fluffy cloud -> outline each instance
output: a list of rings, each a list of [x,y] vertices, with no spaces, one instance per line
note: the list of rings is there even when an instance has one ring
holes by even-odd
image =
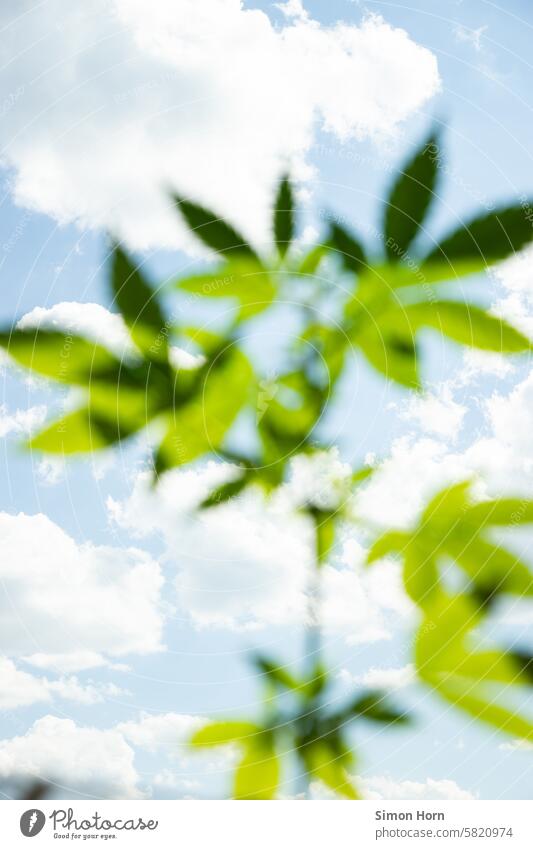
[[[121,359],[133,355],[135,349],[123,318],[119,313],[113,313],[101,305],[94,303],[61,302],[48,308],[36,307],[22,317],[16,326],[20,329],[36,327],[78,334],[97,342],[112,351]],[[201,357],[190,354],[174,345],[171,349],[171,359],[176,367],[185,368],[195,368],[201,361]]]
[[[461,788],[453,780],[445,779],[436,780],[429,778],[424,782],[408,781],[396,781],[386,776],[376,776],[372,777],[362,777],[359,781],[364,797],[371,800],[387,799],[392,800],[459,800],[463,801],[476,799],[472,793]]]
[[[39,326],[45,329],[64,331],[85,336],[107,347],[121,358],[131,351],[132,343],[121,314],[113,313],[97,303],[61,302],[49,308],[39,307],[34,308],[20,319],[17,326],[20,330]]]
[[[12,434],[19,435],[29,435],[43,423],[46,417],[47,409],[44,405],[33,406],[26,409],[17,409],[14,413],[10,413],[4,405],[0,405],[0,439]]]
[[[120,723],[116,726],[116,730],[120,732],[127,741],[136,747],[152,752],[163,751],[167,756],[183,750],[183,745],[193,732],[204,724],[206,720],[200,717],[183,714],[168,713],[166,714],[152,715],[144,714],[136,721],[131,721]]]
[[[57,785],[56,792],[63,798],[71,792],[75,792],[112,798],[141,798],[144,794],[139,790],[137,773],[134,766],[134,751],[116,729],[104,730],[78,726],[74,721],[47,715],[36,721],[26,734],[9,739],[0,740],[0,777],[6,778],[21,777],[39,778]]]
[[[401,412],[401,416],[407,421],[416,423],[423,432],[455,440],[459,434],[467,408],[453,399],[452,388],[445,383],[437,393],[429,393],[425,395],[414,394]]]
[[[157,715],[140,714],[137,718],[102,729],[78,724],[74,721],[48,714],[34,722],[25,734],[0,740],[0,779],[37,778],[52,783],[54,795],[65,799],[65,792],[93,795],[99,798],[144,798],[154,795],[205,795],[207,787],[216,787],[215,799],[227,794],[229,773],[236,763],[238,753],[233,745],[206,752],[193,752],[187,744],[192,732],[206,722],[206,718],[174,713]],[[137,757],[143,757],[143,773],[137,769]],[[156,765],[153,773],[146,767]]]
[[[70,655],[72,669],[79,654],[90,653],[93,660],[98,655],[114,658],[132,653],[145,654],[161,650],[164,619],[160,596],[163,581],[158,564],[141,550],[78,544],[44,515],[29,516],[0,513],[0,543],[3,555],[0,565],[0,579],[2,583],[0,626],[0,642],[7,655],[37,656],[37,662],[48,655],[51,663],[55,655],[64,660],[65,654]]]
[[[168,557],[177,567],[176,589],[180,605],[198,627],[252,628],[305,622],[308,614],[308,580],[312,561],[311,526],[303,516],[287,509],[289,504],[300,502],[307,477],[300,466],[294,484],[290,482],[277,499],[268,500],[258,491],[249,491],[241,498],[208,511],[198,512],[194,509],[210,490],[227,478],[232,469],[210,462],[204,468],[172,471],[165,476],[156,490],[151,487],[147,475],[138,476],[131,497],[121,502],[108,499],[110,514],[114,521],[131,532],[147,536],[156,533],[165,539]],[[343,634],[352,643],[388,638],[392,624],[404,620],[411,608],[402,590],[398,570],[395,564],[384,562],[371,571],[362,569],[363,551],[355,541],[348,540],[339,556],[323,568],[323,620],[326,630]],[[333,493],[321,463],[323,474],[318,480],[321,497]],[[333,479],[339,471],[338,458],[332,457]]]
[[[136,247],[155,245],[188,247],[191,243],[165,198],[164,187],[173,186],[231,217],[249,234],[263,241],[268,231],[267,212],[276,176],[290,162],[297,177],[306,178],[311,172],[304,162],[318,126],[342,139],[388,133],[432,96],[439,86],[436,58],[429,51],[414,43],[404,31],[390,26],[378,17],[369,17],[358,26],[342,23],[327,27],[311,19],[298,4],[288,3],[285,25],[276,27],[262,10],[244,9],[241,0],[181,0],[157,0],[148,6],[141,0],[96,0],[89,6],[54,0],[43,5],[10,1],[1,5],[0,25],[9,32],[1,47],[3,68],[0,101],[9,105],[3,113],[4,162],[12,167],[14,196],[19,203],[52,215],[61,222],[76,220],[81,226],[107,228]]]
[[[350,688],[355,684],[373,689],[383,689],[390,690],[403,688],[415,682],[415,672],[413,664],[408,664],[404,666],[396,668],[387,668],[373,667],[368,670],[362,675],[354,675],[344,668],[339,674],[339,679]]]
[[[44,677],[38,677],[18,669],[10,659],[0,656],[0,674],[2,682],[2,687],[0,693],[0,709],[8,710],[29,705],[40,702],[48,702],[56,697],[87,705],[103,701],[107,697],[118,696],[122,692],[114,685],[81,684],[75,677],[50,680]]]

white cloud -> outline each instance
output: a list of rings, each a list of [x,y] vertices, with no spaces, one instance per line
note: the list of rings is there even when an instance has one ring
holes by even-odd
[[[360,675],[354,675],[345,669],[341,670],[338,677],[342,682],[348,686],[358,685],[370,688],[383,689],[389,690],[402,688],[412,684],[415,680],[415,670],[413,664],[408,664],[402,667],[390,668],[372,667],[364,673]]]
[[[385,776],[376,776],[372,777],[365,777],[358,779],[364,798],[372,800],[386,799],[391,800],[459,800],[463,801],[476,799],[475,795],[457,785],[455,781],[447,779],[434,779],[428,778],[425,782],[409,781],[397,781]]]
[[[148,6],[143,0],[95,0],[88,7],[62,0],[24,7],[24,15],[12,0],[1,5],[0,26],[10,34],[2,42],[2,101],[15,91],[22,92],[3,116],[4,162],[12,167],[13,192],[18,203],[50,214],[62,222],[76,220],[81,226],[109,229],[135,247],[192,245],[164,195],[165,187],[174,186],[233,219],[247,233],[263,241],[268,231],[268,210],[276,177],[289,161],[298,178],[312,173],[304,162],[319,126],[341,139],[391,133],[408,115],[421,108],[440,86],[435,55],[413,42],[405,31],[390,26],[377,16],[369,17],[359,26],[340,23],[328,28],[309,18],[298,3],[290,2],[285,26],[275,27],[263,11],[243,8],[241,0],[180,0],[156,0]]]
[[[445,383],[439,387],[438,392],[434,393],[430,392],[424,395],[413,394],[401,413],[401,417],[408,421],[416,423],[423,432],[450,439],[455,440],[459,434],[467,408],[454,400],[451,386]]]
[[[397,781],[387,776],[378,776],[368,777],[354,776],[354,780],[363,798],[369,800],[455,800],[466,801],[473,800],[477,797],[470,792],[459,787],[455,781],[447,779],[434,779],[428,778],[425,782],[411,781]],[[322,800],[339,798],[335,793],[320,782],[312,781],[309,788],[309,798]]]
[[[64,673],[69,673],[75,671],[80,671],[100,667],[105,667],[121,671],[128,671],[129,667],[124,664],[111,662],[102,655],[92,651],[72,651],[65,653],[56,653],[52,654],[36,653],[22,658],[25,662],[39,669],[51,669],[57,672]]]
[[[126,740],[137,748],[140,748],[152,753],[157,752],[163,752],[169,757],[183,752],[183,748],[193,732],[206,723],[204,718],[184,714],[169,713],[153,715],[143,714],[138,720],[119,723],[116,728]]]
[[[36,307],[22,317],[16,326],[20,329],[39,327],[46,329],[64,331],[85,336],[107,347],[121,358],[132,351],[132,344],[122,316],[117,313],[112,313],[101,305],[95,303],[61,302],[48,308]]]
[[[113,684],[104,685],[91,683],[81,684],[75,677],[50,680],[44,677],[38,677],[18,669],[10,659],[0,656],[0,675],[2,682],[0,693],[0,709],[8,710],[29,705],[40,702],[48,702],[56,697],[88,705],[103,701],[108,697],[118,696],[122,691]]]
[[[7,409],[4,405],[0,405],[0,439],[12,434],[29,436],[44,422],[47,412],[47,407],[43,405],[34,406],[26,409],[18,409],[13,413],[9,413]]]
[[[510,741],[499,744],[498,748],[502,751],[524,751],[531,752],[533,749],[533,743],[523,739],[515,739]]]
[[[47,715],[36,721],[26,734],[9,739],[0,740],[0,777],[6,778],[31,776],[57,784],[56,792],[64,799],[65,790],[94,795],[100,798],[142,798],[143,794],[138,787],[138,775],[134,766],[134,751],[126,742],[121,734],[114,729],[106,730],[78,726],[74,721]]]
[[[123,549],[107,546],[79,545],[60,528],[43,515],[29,516],[22,514],[16,516],[0,513],[0,543],[3,555],[0,565],[2,592],[0,599],[0,642],[7,655],[56,655],[60,661],[70,654],[73,668],[77,657],[88,651],[93,659],[99,654],[113,658],[121,657],[130,653],[147,654],[161,649],[164,618],[160,597],[163,580],[158,564],[145,553],[137,549]]]
[[[96,303],[84,303],[76,302],[61,302],[48,308],[36,307],[22,317],[16,325],[20,330],[35,327],[56,330],[78,334],[97,342],[106,347],[121,359],[130,356],[136,352],[123,318],[119,313],[113,313]],[[201,356],[191,354],[173,345],[170,352],[170,358],[176,368],[195,368],[203,361]]]
[[[454,32],[457,41],[471,44],[475,51],[479,53],[482,49],[482,39],[485,33],[488,29],[488,25],[483,25],[475,29],[469,28],[462,25],[457,25]]]
[[[137,478],[131,497],[121,502],[108,499],[109,514],[122,527],[141,535],[159,534],[165,540],[168,558],[177,568],[176,588],[180,605],[198,627],[247,628],[304,623],[308,615],[309,574],[312,561],[312,528],[306,518],[287,508],[291,502],[300,503],[308,476],[303,473],[276,498],[268,500],[258,491],[250,490],[238,499],[208,511],[195,512],[195,508],[209,491],[233,473],[231,468],[210,462],[204,468],[172,471],[165,476],[156,490],[152,489],[147,474]],[[411,608],[402,589],[397,565],[389,562],[367,571],[362,568],[363,550],[353,540],[346,543],[340,554],[323,568],[323,619],[326,630],[342,634],[352,643],[388,638],[392,624],[410,615]],[[319,476],[319,493],[329,493],[328,475]],[[335,476],[340,462],[333,456],[332,467]]]

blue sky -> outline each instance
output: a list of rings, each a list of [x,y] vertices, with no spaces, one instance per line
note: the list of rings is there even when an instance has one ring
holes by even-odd
[[[92,746],[96,764],[114,761],[117,769],[103,769],[104,793],[215,796],[227,792],[227,758],[207,763],[186,757],[178,744],[199,716],[257,713],[261,691],[247,658],[259,644],[288,661],[299,659],[302,629],[276,610],[285,604],[278,585],[266,614],[246,573],[227,566],[238,554],[235,540],[215,522],[205,529],[209,543],[199,584],[194,585],[195,535],[178,547],[171,509],[175,498],[177,528],[188,529],[180,499],[200,484],[177,476],[162,507],[141,488],[145,454],[138,444],[95,469],[89,460],[76,460],[65,469],[47,467],[21,449],[25,411],[46,408],[58,394],[4,366],[0,402],[2,547],[11,564],[21,555],[22,578],[3,574],[6,657],[26,679],[5,668],[19,694],[0,698],[0,775],[27,759],[26,748],[40,748],[36,769],[73,792],[98,793],[88,765],[47,758],[46,737],[74,754]],[[291,125],[296,141],[288,150],[279,143],[278,110],[269,101],[268,52],[260,92],[269,144],[262,156],[289,158],[302,173],[304,224],[320,228],[319,210],[327,207],[345,216],[360,231],[379,225],[378,210],[391,179],[391,170],[435,123],[443,125],[448,174],[431,225],[437,235],[481,205],[533,194],[530,44],[533,16],[527,2],[457,2],[398,3],[308,2],[305,9],[324,29],[340,20],[355,28],[371,13],[406,31],[412,45],[395,70],[393,54],[383,58],[385,83],[401,72],[412,86],[383,107],[380,120],[370,114],[374,54],[338,78],[342,93],[330,122],[345,120],[351,95],[368,111],[364,126],[350,113],[344,137],[318,118],[305,130]],[[15,4],[7,3],[0,19],[14,41],[1,49],[8,77],[0,102],[6,121],[3,155],[0,250],[2,323],[9,324],[35,309],[70,302],[111,306],[105,283],[106,230],[112,230],[122,185],[114,196],[100,197],[90,138],[110,132],[102,169],[128,176],[123,160],[131,161],[131,199],[117,213],[117,226],[133,253],[147,259],[154,280],[162,280],[202,261],[180,235],[176,244],[142,244],[144,202],[149,226],[151,195],[138,194],[139,211],[132,215],[138,168],[152,169],[151,147],[112,148],[128,120],[128,98],[138,98],[141,122],[147,93],[153,106],[144,119],[162,122],[169,176],[192,192],[202,168],[186,159],[194,141],[187,123],[153,104],[168,84],[167,72],[146,68],[135,52],[149,49],[133,40],[116,52],[123,64],[118,84],[102,32],[83,42],[94,22],[65,16],[65,32],[78,34],[82,49],[75,63],[67,48],[57,61],[63,76],[85,74],[76,99],[86,133],[76,142],[77,117],[61,113],[62,90],[54,75],[55,1],[48,12],[33,12],[29,2],[15,23]],[[383,509],[389,521],[408,521],[424,494],[464,470],[485,472],[489,492],[512,484],[531,495],[532,413],[527,363],[515,364],[511,373],[500,363],[466,359],[461,350],[427,339],[427,392],[435,403],[415,408],[401,391],[387,386],[360,362],[352,366],[329,424],[344,460],[356,465],[370,452],[389,462],[364,508],[373,518],[385,488],[391,494]],[[408,730],[380,733],[370,726],[357,732],[358,774],[367,778],[369,794],[528,799],[533,791],[530,753],[470,722],[421,689],[409,686],[396,691],[398,701],[413,708],[417,722]],[[373,669],[400,669],[409,663],[409,617],[395,596],[393,573],[385,572],[361,592],[358,611],[369,610],[368,632],[381,626],[390,633],[354,641],[358,621],[326,630],[326,654],[337,675],[338,698],[349,692],[346,681],[360,679]],[[479,298],[527,326],[531,295],[526,258],[522,264],[468,284]],[[221,145],[233,137],[218,104],[233,108],[241,90],[228,84],[227,101],[211,96],[196,128],[208,171],[225,178]],[[60,600],[34,625],[37,607],[27,591],[39,567],[40,548],[50,582],[71,581],[62,570],[81,570],[78,591]],[[215,620],[210,600],[199,602],[211,569],[216,591],[254,595],[247,629],[239,622]],[[253,208],[254,174],[259,175],[258,196],[268,195],[269,171],[251,155],[244,165],[249,190],[244,225],[263,239],[261,211]],[[93,121],[102,92],[90,86],[101,66],[117,110],[105,114],[109,127]],[[137,3],[117,2],[120,32],[127,31],[128,14],[136,21],[136,37],[150,29]],[[147,600],[135,629],[120,619],[128,614],[114,597],[121,594],[133,604],[137,593]],[[64,665],[58,656],[83,651],[101,654],[106,663]],[[272,3],[247,3],[244,7],[264,10],[279,30],[291,21]],[[210,81],[194,71],[181,85],[204,97]],[[168,139],[183,132],[181,165],[170,158]],[[513,638],[531,639],[531,616],[514,623]],[[259,564],[267,592],[284,577]],[[305,76],[293,84],[318,112],[324,106],[304,87]],[[202,120],[208,128],[223,123],[225,136],[200,138]],[[244,525],[235,524],[235,532],[255,534],[256,505]],[[281,326],[273,318],[260,326],[270,344]],[[40,524],[16,522],[19,513],[48,517]],[[23,56],[17,46],[26,33],[34,46]],[[431,54],[437,62],[440,86],[431,84]],[[255,558],[248,547],[241,559],[253,571]],[[138,567],[138,583],[127,584],[130,565]],[[395,598],[380,610],[380,591]],[[361,591],[346,577],[346,593]],[[87,605],[98,612],[85,623]],[[24,556],[33,562],[26,578]],[[37,98],[50,97],[40,112]],[[39,665],[37,654],[54,655]],[[242,113],[241,122],[261,119]],[[162,39],[156,50],[172,50]],[[115,617],[103,609],[117,604]],[[505,428],[516,423],[516,438]],[[210,188],[198,183],[203,198]],[[298,73],[288,62],[286,75]]]

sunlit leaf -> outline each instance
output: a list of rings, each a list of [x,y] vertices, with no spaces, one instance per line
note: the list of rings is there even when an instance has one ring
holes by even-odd
[[[190,462],[205,453],[216,451],[238,414],[249,398],[254,376],[250,362],[240,350],[234,347],[219,356],[209,369],[205,371],[201,385],[198,391],[190,401],[185,403],[176,410],[169,421],[166,433],[159,446],[156,457],[156,471],[160,473],[172,467]]]
[[[266,800],[273,799],[276,795],[280,778],[280,764],[278,756],[266,742],[262,742],[265,735],[260,735],[255,738],[255,742],[248,745],[244,755],[237,767],[234,778],[234,798],[242,800]]]
[[[35,450],[56,454],[75,454],[95,451],[105,448],[130,436],[132,432],[117,421],[113,421],[108,417],[104,418],[85,408],[71,413],[54,422],[35,435],[29,442],[29,446]]]
[[[504,259],[508,256],[520,250],[533,239],[533,225],[531,216],[532,206],[530,202],[524,202],[523,204],[501,208],[474,218],[445,237],[424,260],[429,263],[447,261],[453,265],[456,261],[470,259],[481,260],[488,265]]]
[[[294,236],[295,224],[295,218],[293,194],[289,177],[285,176],[281,180],[279,186],[274,209],[274,219],[273,224],[275,244],[281,257],[285,255]]]
[[[440,166],[439,134],[433,131],[404,167],[394,182],[389,196],[385,204],[384,224],[385,248],[389,259],[394,262],[400,261],[417,235],[427,215],[431,203],[435,196]]]
[[[177,281],[177,286],[182,290],[204,298],[236,298],[241,305],[240,315],[246,319],[264,310],[270,305],[276,293],[276,288],[270,274],[257,262],[239,260],[228,263],[224,268],[217,272],[197,274]]]
[[[175,194],[174,199],[177,208],[182,215],[189,227],[206,246],[226,257],[243,256],[259,262],[257,254],[241,234],[236,231],[232,226],[210,211]]]
[[[409,718],[405,711],[402,711],[393,706],[389,701],[387,695],[382,692],[377,691],[366,693],[356,699],[349,709],[353,717],[359,716],[372,721],[387,724],[404,724],[408,722]]]
[[[210,747],[227,744],[234,743],[241,745],[248,745],[251,739],[262,730],[257,724],[244,721],[229,721],[212,722],[202,727],[192,734],[190,741],[191,745],[197,748]]]
[[[363,271],[368,265],[364,249],[360,242],[339,223],[332,223],[330,228],[329,243],[331,247],[339,256],[345,268],[356,273]]]
[[[345,765],[347,759],[338,755],[327,743],[318,740],[307,745],[301,753],[308,771],[312,777],[318,779],[334,792],[347,798],[354,800],[359,798],[357,791],[346,770]]]
[[[420,382],[418,372],[418,353],[413,336],[403,333],[402,327],[396,332],[392,327],[391,321],[391,327],[383,330],[369,323],[365,330],[354,335],[354,341],[370,364],[385,377],[411,389],[420,389]]]
[[[155,292],[148,284],[140,270],[119,246],[114,249],[111,264],[111,283],[114,299],[128,327],[133,340],[137,346],[149,359],[166,361],[168,357],[168,340],[169,328],[164,317]]]
[[[450,301],[436,301],[405,306],[406,316],[414,328],[425,326],[432,327],[457,342],[480,349],[504,353],[516,353],[531,350],[531,342],[521,333],[504,320],[492,315],[476,305]]]
[[[415,661],[419,676],[437,690],[443,697],[475,718],[507,733],[533,741],[533,723],[512,706],[501,703],[511,695],[510,688],[529,684],[529,676],[511,654],[497,649],[479,649],[475,647],[474,633],[481,620],[480,612],[471,599],[463,595],[451,596],[442,592],[427,609],[427,618],[420,628],[417,636],[415,650]]]
[[[43,376],[65,384],[87,385],[96,380],[118,381],[121,370],[121,363],[106,349],[97,343],[72,334],[35,328],[21,330],[13,330],[0,333],[0,345],[21,365]]]

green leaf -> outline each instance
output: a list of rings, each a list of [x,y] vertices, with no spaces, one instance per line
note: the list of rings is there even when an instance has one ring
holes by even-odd
[[[190,743],[193,747],[200,748],[231,744],[231,743],[248,746],[251,739],[255,737],[261,730],[259,726],[253,723],[244,721],[229,721],[213,722],[208,724],[194,732],[190,739]]]
[[[409,535],[401,531],[388,531],[376,540],[370,548],[367,554],[366,563],[370,564],[387,556],[394,553],[402,552],[407,544],[409,539]]]
[[[301,260],[297,268],[298,273],[304,275],[314,275],[316,272],[322,260],[327,254],[327,246],[318,244],[307,252]]]
[[[529,523],[533,523],[533,502],[527,499],[509,498],[503,498],[479,503],[470,507],[468,513],[468,520],[480,528],[486,525],[517,525]]]
[[[177,281],[177,285],[181,290],[189,292],[199,297],[218,298],[236,298],[242,306],[240,313],[243,318],[248,318],[264,310],[271,304],[276,293],[276,288],[270,275],[258,262],[245,262],[241,260],[231,262],[218,272],[203,273],[183,279]]]
[[[400,261],[417,235],[427,215],[431,203],[435,195],[440,166],[439,134],[433,131],[427,139],[408,162],[398,176],[392,188],[385,206],[384,225],[385,247],[388,258],[393,262]]]
[[[307,770],[311,776],[319,780],[336,793],[354,801],[359,798],[356,788],[351,781],[344,765],[348,759],[341,756],[324,741],[318,740],[306,745],[300,752]]]
[[[482,620],[481,613],[471,599],[465,596],[451,596],[443,593],[435,599],[427,611],[427,618],[418,631],[415,648],[415,662],[420,677],[438,691],[447,700],[476,718],[502,731],[533,741],[533,724],[514,710],[500,703],[513,685],[529,685],[529,675],[521,663],[517,662],[512,653],[495,650],[476,650],[473,641],[473,633]]]
[[[492,694],[488,691],[478,695],[478,691],[465,690],[464,684],[460,681],[449,681],[438,685],[438,691],[447,701],[463,710],[475,719],[485,723],[494,728],[513,737],[533,742],[533,725],[527,718],[523,717],[514,710],[502,706],[494,702]]]
[[[18,363],[36,373],[64,384],[87,385],[94,381],[102,380],[118,382],[122,364],[108,351],[97,343],[72,334],[34,328],[24,330],[13,330],[0,333],[0,344]]]
[[[241,351],[234,347],[218,356],[210,367],[205,367],[201,384],[193,398],[177,408],[168,424],[167,431],[160,445],[156,456],[155,467],[158,474],[170,468],[190,462],[203,454],[217,450],[241,409],[248,400],[254,376],[250,362]]]
[[[456,261],[467,260],[481,260],[487,265],[497,262],[518,251],[533,239],[533,225],[531,219],[531,202],[525,202],[520,205],[505,207],[474,218],[445,237],[431,252],[425,259],[426,263],[448,261],[452,268]]]
[[[397,333],[393,328],[384,330],[369,323],[365,329],[354,336],[353,340],[370,364],[388,379],[396,382],[410,389],[420,389],[420,383],[418,372],[418,364],[417,351],[413,336],[403,333],[400,327]]]
[[[275,243],[280,256],[284,257],[294,236],[295,225],[294,216],[294,205],[292,187],[288,176],[284,176],[281,180],[279,186],[275,204],[273,226]]]
[[[241,800],[269,800],[275,798],[280,779],[280,763],[278,757],[271,747],[261,741],[265,735],[259,735],[253,743],[249,744],[243,758],[236,769],[234,780],[234,798]]]
[[[244,238],[229,224],[208,210],[175,194],[174,199],[177,208],[182,215],[189,227],[206,246],[228,258],[242,256],[260,262],[257,254]]]
[[[357,698],[346,713],[351,717],[355,717],[359,716],[372,721],[389,724],[404,724],[408,722],[409,718],[407,714],[391,705],[387,697],[384,693],[377,691],[371,691]]]
[[[482,596],[488,599],[500,593],[508,593],[524,597],[533,595],[533,575],[527,565],[522,562],[517,556],[502,547],[486,541],[476,536],[465,535],[465,540],[457,543],[455,555],[457,562],[471,578],[474,585],[482,592]]]
[[[404,307],[407,320],[416,328],[423,326],[433,327],[450,338],[462,344],[484,350],[505,353],[516,353],[531,350],[531,342],[521,333],[502,319],[491,315],[481,308],[472,304],[449,301],[436,301],[410,305]]]
[[[139,268],[133,264],[124,251],[118,246],[114,249],[111,264],[111,283],[114,299],[130,331],[131,337],[139,349],[150,359],[164,361],[168,360],[168,336],[169,330],[155,292],[147,283]]]
[[[338,223],[332,223],[329,238],[329,244],[332,249],[339,254],[345,268],[356,273],[360,273],[365,270],[368,264],[363,247],[360,242],[341,225]]]
[[[69,414],[51,424],[35,435],[29,442],[29,447],[34,450],[57,454],[72,454],[90,452],[105,448],[131,435],[132,431],[120,426],[117,421],[113,422],[85,408]]]
[[[316,534],[316,547],[317,565],[321,566],[325,564],[333,548],[335,540],[336,522],[336,513],[316,509],[311,511],[314,514]]]
[[[300,690],[303,684],[297,679],[284,667],[277,664],[268,658],[258,655],[255,659],[255,664],[262,674],[264,674],[271,682],[288,690]]]
[[[200,505],[200,509],[208,509],[227,502],[233,498],[237,497],[242,492],[249,482],[251,476],[245,473],[240,477],[221,486],[214,490],[210,494]]]

